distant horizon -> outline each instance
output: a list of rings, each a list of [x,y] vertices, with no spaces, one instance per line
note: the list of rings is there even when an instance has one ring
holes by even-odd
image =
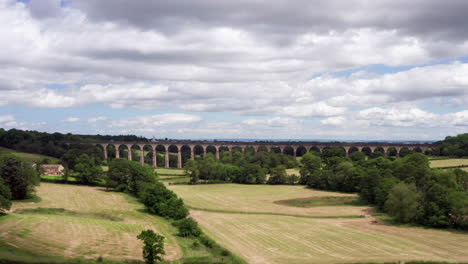
[[[69,132],[32,130],[16,128],[10,128],[8,129],[1,127],[0,128],[5,130],[14,129],[26,131],[36,131],[42,133],[47,133],[51,134],[55,133],[79,135],[84,136],[132,136],[143,137],[149,140],[155,139],[159,140],[163,140],[166,138],[169,140],[181,140],[204,141],[241,141],[250,142],[259,141],[282,142],[395,142],[399,143],[404,142],[416,142],[420,143],[423,142],[432,143],[443,140],[446,136],[440,139],[427,139],[422,140],[412,139],[367,139],[368,140],[360,139],[323,139],[303,138],[305,139],[297,138],[274,138],[276,139],[268,138],[203,138],[186,138],[162,137],[148,136],[132,134],[85,134]]]

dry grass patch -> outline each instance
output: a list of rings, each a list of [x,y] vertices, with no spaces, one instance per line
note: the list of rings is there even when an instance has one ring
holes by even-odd
[[[210,210],[248,212],[275,213],[306,216],[338,216],[363,215],[370,207],[362,206],[325,206],[306,208],[293,207],[275,203],[275,201],[291,199],[317,197],[358,197],[354,194],[350,194],[324,191],[319,191],[300,186],[270,185],[252,185],[230,184],[209,184],[205,185],[170,185],[169,188],[174,191],[183,198],[185,203],[192,208],[200,208]]]
[[[331,263],[376,262],[418,260],[468,261],[468,234],[464,234],[428,229],[390,226],[373,223],[372,219],[367,218],[355,219],[312,219],[283,216],[228,214],[214,213],[192,210],[191,214],[201,225],[203,229],[219,243],[244,258],[250,263]]]
[[[296,174],[294,175],[300,176],[300,172],[298,168],[293,168],[289,169],[286,169],[286,173],[289,175],[291,175]]]
[[[99,256],[116,259],[142,259],[141,252],[142,242],[135,238],[143,229],[152,229],[166,237],[166,251],[168,260],[174,260],[182,257],[182,253],[176,242],[173,232],[168,222],[158,217],[149,215],[143,211],[144,206],[136,202],[134,198],[125,196],[119,193],[107,192],[101,188],[84,186],[42,183],[37,189],[37,195],[43,199],[37,203],[14,203],[12,211],[8,217],[0,222],[1,237],[0,242],[25,250],[42,254],[75,257],[97,258]]]
[[[441,160],[431,160],[430,162],[430,166],[433,168],[455,167],[464,166],[468,166],[468,159],[443,159]]]

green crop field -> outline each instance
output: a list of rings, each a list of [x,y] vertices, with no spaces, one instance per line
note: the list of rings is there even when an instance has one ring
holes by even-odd
[[[15,202],[10,213],[0,218],[0,258],[20,259],[26,256],[40,255],[70,257],[82,257],[95,259],[99,256],[109,259],[128,260],[141,260],[142,243],[135,237],[144,229],[152,229],[166,237],[166,259],[173,260],[182,257],[182,251],[178,244],[174,235],[177,231],[164,219],[143,212],[143,206],[134,198],[115,192],[107,192],[101,188],[71,185],[43,183],[36,191],[41,201],[36,203]],[[20,249],[28,254],[9,254],[9,249]]]
[[[433,168],[455,167],[464,166],[468,166],[468,159],[443,159],[441,160],[431,160],[430,162],[430,166]]]
[[[301,186],[269,185],[252,185],[230,184],[208,184],[206,185],[171,185],[170,188],[183,198],[186,204],[193,208],[215,211],[257,212],[266,213],[308,216],[358,216],[366,214],[370,207],[363,206],[324,206],[304,208],[300,208],[296,206],[289,206],[276,203],[277,201],[298,198],[323,197],[338,196],[357,197],[355,194],[350,194],[313,190]]]
[[[417,260],[458,261],[463,262],[468,261],[468,234],[419,228],[401,227],[393,226],[377,223],[371,218],[347,219],[312,219],[287,216],[265,215],[226,214],[192,210],[191,215],[200,223],[204,230],[220,244],[242,257],[252,264],[261,263],[288,263],[292,264],[313,263],[343,263],[366,262],[379,262]]]
[[[181,169],[171,168],[156,168],[156,173],[157,171],[158,175],[185,175],[185,170]]]
[[[50,160],[51,161],[49,162],[54,164],[59,163],[59,159],[52,157],[43,155],[31,153],[19,152],[11,149],[0,147],[0,154],[11,154],[17,157],[26,162],[36,162],[40,160],[46,159],[46,158]]]

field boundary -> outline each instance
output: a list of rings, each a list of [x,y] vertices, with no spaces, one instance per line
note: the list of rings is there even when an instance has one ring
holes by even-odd
[[[240,211],[226,210],[212,209],[195,207],[189,206],[185,206],[188,208],[192,210],[209,212],[216,213],[238,214],[262,215],[269,215],[286,216],[303,218],[320,219],[330,219],[351,218],[363,218],[366,216],[362,215],[353,215],[331,216],[311,216],[303,215],[285,214],[281,213],[265,212],[260,212]]]

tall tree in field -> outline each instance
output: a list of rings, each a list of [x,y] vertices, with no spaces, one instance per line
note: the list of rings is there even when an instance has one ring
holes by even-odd
[[[142,231],[137,237],[138,239],[143,240],[144,245],[143,248],[143,256],[147,264],[153,264],[157,261],[163,261],[161,256],[165,254],[164,245],[164,237],[158,234],[153,231],[148,229],[149,230]]]

